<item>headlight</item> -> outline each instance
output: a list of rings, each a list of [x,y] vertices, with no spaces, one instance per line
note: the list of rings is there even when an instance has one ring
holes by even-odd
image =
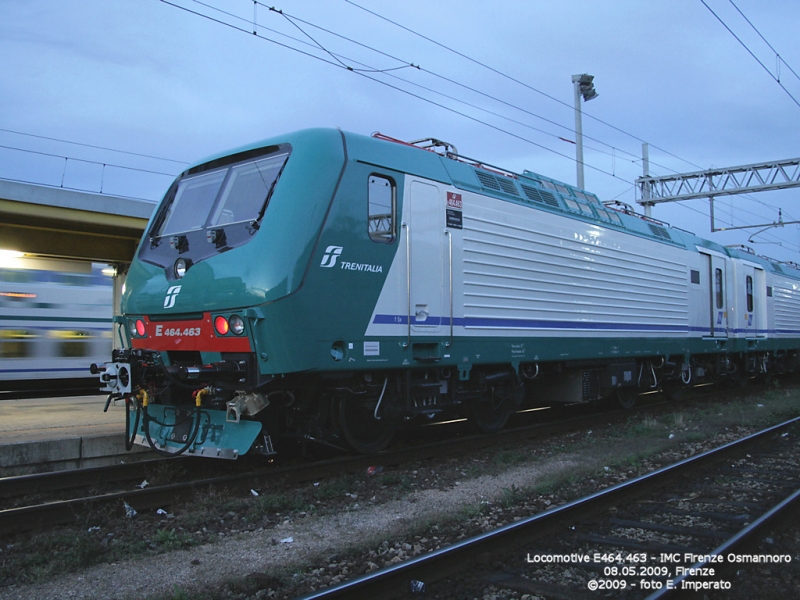
[[[237,315],[232,315],[229,320],[230,330],[236,335],[241,335],[244,331],[244,323],[241,317]]]
[[[144,337],[146,333],[146,327],[144,321],[141,319],[131,319],[128,323],[129,331],[133,337]]]
[[[186,261],[182,258],[178,258],[174,264],[174,272],[175,276],[179,279],[183,278],[186,272],[187,266]]]

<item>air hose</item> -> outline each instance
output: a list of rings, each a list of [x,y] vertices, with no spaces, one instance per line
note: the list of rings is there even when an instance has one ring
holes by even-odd
[[[152,438],[150,431],[150,422],[152,421],[162,426],[167,425],[150,417],[148,410],[149,397],[146,391],[141,389],[136,397],[141,400],[141,404],[143,417],[143,431],[149,446],[158,454],[164,456],[176,456],[185,453],[194,443],[200,428],[202,397],[210,392],[204,388],[192,393],[195,399],[194,418],[194,424],[185,444],[180,448],[173,452],[168,452],[158,448]],[[174,427],[179,423],[177,422],[168,426]]]
[[[126,451],[129,451],[133,448],[135,436],[138,429],[141,412],[141,408],[132,401],[130,394],[125,395],[126,412],[125,410],[126,415],[125,424],[126,428],[125,445]],[[131,414],[131,406],[132,404],[136,413],[135,423],[132,430],[130,426]]]

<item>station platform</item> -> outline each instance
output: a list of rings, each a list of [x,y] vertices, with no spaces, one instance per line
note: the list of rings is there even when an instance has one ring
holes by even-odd
[[[42,398],[0,401],[0,476],[8,476],[105,465],[117,462],[135,460],[150,453],[147,449],[136,446],[130,452],[125,450],[125,407],[123,402],[112,403],[107,412],[103,412],[107,395]]]

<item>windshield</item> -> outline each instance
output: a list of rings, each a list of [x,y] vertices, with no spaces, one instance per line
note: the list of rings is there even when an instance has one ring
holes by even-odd
[[[257,221],[262,216],[270,195],[289,153],[280,152],[188,175],[180,180],[162,221],[154,233],[156,237],[186,233],[207,228],[223,227],[230,224]]]

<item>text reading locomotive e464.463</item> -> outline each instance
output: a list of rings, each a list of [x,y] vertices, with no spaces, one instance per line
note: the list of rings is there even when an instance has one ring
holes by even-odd
[[[498,431],[522,403],[589,402],[610,397],[629,407],[641,391],[660,389],[673,396],[697,382],[745,378],[797,369],[800,344],[800,271],[741,249],[724,247],[622,208],[607,207],[593,194],[529,171],[514,174],[452,153],[452,147],[432,139],[424,148],[378,135],[366,137],[331,129],[300,131],[216,156],[192,166],[177,178],[154,213],[126,277],[118,321],[125,342],[104,366],[95,366],[112,397],[127,400],[129,444],[145,444],[162,453],[235,458],[249,451],[275,453],[286,437],[311,439],[364,452],[381,451],[401,424],[463,416],[484,432]]]

